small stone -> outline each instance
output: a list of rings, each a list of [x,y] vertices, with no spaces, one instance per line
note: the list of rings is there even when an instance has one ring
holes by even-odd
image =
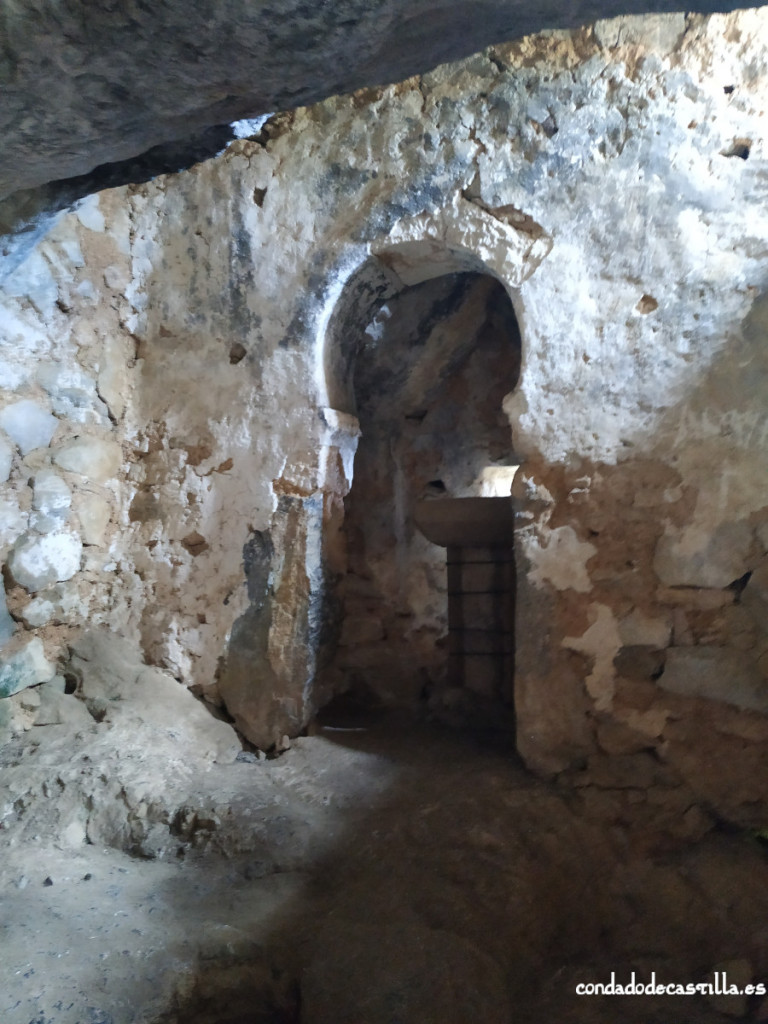
[[[83,877],[82,881],[87,881],[91,880],[93,876],[90,872],[87,872]]]
[[[43,882],[44,887],[48,887],[53,886],[54,882],[50,876],[47,876]]]
[[[125,408],[125,398],[128,388],[127,356],[120,342],[111,338],[105,341],[102,353],[101,367],[98,378],[98,391],[115,420],[120,420]]]
[[[62,526],[72,502],[72,495],[70,489],[64,480],[52,470],[46,469],[39,472],[34,476],[32,507],[46,515],[60,519]]]
[[[63,469],[76,473],[96,483],[105,483],[116,475],[122,462],[122,453],[119,443],[92,437],[82,436],[61,446],[53,455],[53,462]]]
[[[13,654],[0,659],[0,697],[8,697],[26,688],[51,679],[55,673],[54,666],[46,659],[42,641],[36,637],[26,642],[24,646]]]
[[[89,493],[82,493],[76,496],[75,509],[78,517],[82,539],[85,545],[102,545],[105,533],[110,517],[110,507],[106,500],[97,494]]]
[[[623,646],[646,646],[654,648],[664,648],[669,644],[671,633],[671,623],[666,620],[644,615],[639,609],[635,608],[619,622],[619,633]]]
[[[38,596],[31,601],[24,608],[21,614],[26,625],[31,628],[38,628],[50,622],[55,613],[55,606],[52,601],[42,596]]]
[[[78,366],[70,364],[48,363],[38,369],[37,378],[50,397],[54,412],[67,420],[78,423],[105,423],[108,419],[107,408],[97,394],[95,381],[81,370]]]
[[[6,554],[14,542],[26,531],[28,524],[28,517],[19,507],[17,495],[10,495],[6,498],[0,496],[0,555]]]
[[[27,876],[21,875],[16,884],[18,889],[21,890],[25,889],[29,885],[29,880]]]
[[[8,566],[16,582],[31,592],[36,592],[54,583],[68,580],[79,570],[82,552],[82,544],[80,538],[75,534],[67,532],[54,533],[39,536],[25,534],[16,543],[8,559]]]
[[[0,413],[0,425],[7,435],[19,448],[23,457],[35,449],[48,446],[58,425],[58,420],[34,401],[25,399],[5,407]]]
[[[259,763],[259,757],[255,752],[241,750],[235,758],[236,762],[245,763]]]
[[[53,517],[37,511],[33,511],[29,518],[29,527],[37,533],[42,535],[54,532],[58,530],[64,525],[65,521],[59,518]]]

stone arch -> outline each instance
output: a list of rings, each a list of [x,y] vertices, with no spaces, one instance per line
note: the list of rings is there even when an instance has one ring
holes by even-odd
[[[437,282],[436,291],[453,281],[459,291],[466,285],[492,292],[497,303],[501,294],[514,324],[514,331],[520,330],[523,311],[517,287],[534,271],[549,248],[461,196],[449,209],[399,223],[387,239],[371,246],[370,256],[348,276],[327,321],[323,349],[322,373],[329,407],[347,417],[357,418],[359,412],[355,386],[355,374],[367,327],[370,331],[376,312],[428,282]],[[351,606],[348,585],[352,574],[347,574],[339,588],[343,597],[336,604],[339,619],[336,638],[343,645],[355,642],[350,616],[344,616],[344,606]],[[347,686],[348,680],[336,661],[320,675],[320,692],[326,696]],[[378,630],[374,615],[367,623],[358,615],[357,626],[363,635]],[[504,393],[494,396],[511,447],[511,435],[503,410]],[[510,389],[516,385],[520,366],[510,381]],[[441,570],[445,574],[443,551]],[[353,475],[347,478],[354,488]],[[431,482],[441,487],[441,479]]]
[[[322,405],[346,413],[355,414],[349,376],[354,359],[354,341],[345,326],[352,322],[360,322],[374,306],[397,294],[405,288],[445,275],[460,273],[483,273],[498,279],[507,291],[523,335],[525,314],[518,288],[535,272],[552,247],[551,237],[527,215],[511,207],[491,209],[457,192],[452,202],[438,209],[398,221],[387,236],[371,243],[368,256],[355,267],[329,301],[330,310],[321,319],[317,349],[319,355],[317,373]]]

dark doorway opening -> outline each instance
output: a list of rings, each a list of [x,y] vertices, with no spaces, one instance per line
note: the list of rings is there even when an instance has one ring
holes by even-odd
[[[520,332],[509,295],[498,279],[483,273],[459,273],[437,277],[385,297],[372,295],[369,302],[353,302],[341,328],[350,356],[346,372],[354,410],[360,422],[361,437],[355,458],[353,483],[345,504],[344,532],[348,567],[336,586],[341,625],[336,651],[324,679],[324,691],[347,692],[357,704],[429,710],[459,723],[510,726],[512,699],[514,569],[511,525],[503,559],[497,544],[490,571],[494,581],[483,597],[467,601],[464,614],[480,615],[472,628],[472,644],[494,646],[492,652],[467,648],[455,622],[450,629],[448,590],[483,572],[455,568],[466,556],[453,553],[453,569],[447,570],[445,548],[431,542],[417,526],[416,510],[419,503],[508,495],[516,461],[502,400],[517,386],[520,370]],[[456,643],[468,654],[494,653],[484,672],[456,673]]]

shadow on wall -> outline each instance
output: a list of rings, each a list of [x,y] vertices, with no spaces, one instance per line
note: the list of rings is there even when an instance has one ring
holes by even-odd
[[[510,298],[501,282],[487,273],[467,271],[436,276],[400,290],[378,261],[370,260],[349,283],[330,327],[331,343],[328,350],[329,400],[359,418],[361,432],[351,491],[345,503],[346,570],[337,581],[338,644],[320,681],[324,693],[350,691],[357,701],[416,709],[428,702],[433,711],[449,712],[458,721],[497,722],[501,706],[512,704],[511,679],[506,687],[479,680],[474,693],[457,685],[448,674],[448,618],[445,550],[428,541],[414,524],[415,503],[488,494],[490,476],[507,473],[514,462],[509,424],[502,407],[504,398],[518,383],[521,353],[520,332]],[[495,618],[478,601],[472,631],[482,649]],[[512,635],[512,609],[508,609],[509,643]]]

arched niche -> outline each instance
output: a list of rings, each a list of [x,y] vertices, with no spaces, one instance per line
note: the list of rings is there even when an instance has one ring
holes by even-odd
[[[429,238],[423,240],[383,245],[358,267],[348,278],[328,320],[322,345],[322,376],[329,407],[348,414],[356,414],[356,405],[351,377],[363,336],[350,326],[370,323],[377,309],[408,288],[446,275],[468,273],[493,274],[476,254],[464,250],[448,248]]]
[[[324,694],[352,690],[359,700],[415,708],[424,700],[460,719],[499,719],[499,702],[512,703],[511,680],[506,690],[479,680],[475,692],[458,692],[456,674],[449,672],[449,649],[456,641],[449,633],[446,551],[429,542],[415,524],[415,502],[483,495],[511,485],[512,442],[503,402],[520,377],[521,341],[517,317],[506,281],[476,253],[430,236],[383,245],[349,277],[328,321],[323,367],[329,406],[359,419],[361,432],[349,496],[345,500],[346,571],[338,578],[332,603],[338,614],[337,645],[320,681]],[[509,663],[513,612],[507,601],[510,639],[500,643]],[[469,615],[479,611],[479,601],[472,598]],[[507,547],[511,559],[511,530]]]

